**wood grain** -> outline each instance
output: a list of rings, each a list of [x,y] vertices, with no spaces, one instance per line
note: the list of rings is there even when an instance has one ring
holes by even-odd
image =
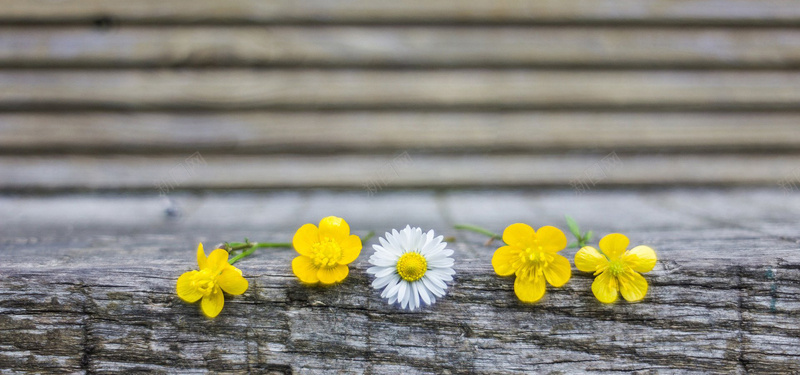
[[[154,109],[248,109],[281,108],[307,109],[316,108],[462,108],[478,109],[485,108],[655,108],[728,109],[797,109],[800,102],[800,74],[795,72],[611,71],[577,71],[573,72],[516,70],[502,71],[480,70],[416,71],[355,71],[283,70],[133,71],[30,71],[0,72],[0,86],[16,88],[0,92],[0,109],[122,109],[131,110]]]
[[[192,155],[170,156],[130,156],[120,155],[98,156],[0,156],[0,189],[11,191],[49,191],[94,189],[155,190],[168,185],[167,190],[205,189],[298,188],[395,188],[516,187],[555,186],[567,188],[573,183],[583,182],[589,189],[622,185],[672,186],[677,185],[718,185],[757,184],[775,186],[782,180],[797,178],[797,157],[791,154],[763,155],[716,154],[643,155],[639,156],[619,153],[615,165],[602,164],[606,154],[582,155],[445,155],[409,154],[409,162],[396,162],[398,156],[389,154],[361,155],[301,155],[281,154],[258,156],[206,155],[201,164],[186,162]]]
[[[654,27],[469,27],[271,27],[125,27],[103,30],[87,27],[33,28],[0,27],[0,67],[87,68],[218,66],[418,67],[423,66],[450,67],[518,67],[545,66],[562,68],[589,67],[790,68],[800,66],[800,30],[789,28],[753,29],[741,28],[697,28],[685,29]]]
[[[256,255],[238,264],[251,284],[244,296],[226,298],[225,310],[214,321],[203,318],[197,306],[183,303],[173,294],[176,277],[195,267],[192,247],[199,239],[211,243],[238,238],[243,233],[278,240],[292,235],[292,231],[264,231],[266,212],[253,222],[246,215],[215,217],[206,213],[248,202],[258,208],[268,201],[283,202],[289,193],[205,196],[206,204],[185,222],[154,225],[131,234],[113,231],[129,228],[126,218],[146,218],[154,224],[156,218],[122,208],[148,201],[156,202],[157,197],[106,196],[14,197],[0,197],[0,210],[15,202],[22,225],[32,225],[38,217],[63,228],[84,221],[68,234],[54,235],[52,231],[24,234],[0,228],[0,309],[1,367],[16,372],[110,372],[115,371],[304,373],[476,373],[585,372],[790,373],[798,371],[798,318],[800,266],[797,238],[786,238],[797,218],[800,196],[767,189],[603,191],[577,198],[570,191],[452,192],[437,195],[443,205],[427,204],[454,221],[476,217],[494,231],[527,214],[530,224],[563,226],[563,212],[575,213],[585,229],[624,231],[634,243],[654,246],[660,259],[655,269],[645,275],[650,287],[644,302],[601,305],[590,294],[591,275],[576,271],[564,288],[549,288],[545,299],[534,305],[520,304],[513,295],[513,280],[495,276],[488,261],[496,246],[484,246],[482,237],[434,225],[439,233],[455,236],[456,279],[447,296],[429,308],[411,314],[385,304],[370,287],[366,259],[371,250],[365,249],[344,283],[330,288],[309,288],[298,283],[288,266],[295,252],[284,248]],[[368,198],[359,192],[315,192],[284,207],[268,213],[296,223],[324,213],[332,200],[346,200],[353,230],[384,229],[391,214],[373,222],[371,209],[409,202],[409,195],[395,192]],[[410,201],[425,201],[434,195],[421,194]],[[113,211],[119,214],[117,222],[105,220]],[[562,251],[570,259],[575,249]],[[785,232],[768,232],[779,225]]]
[[[380,0],[364,0],[333,3],[325,0],[284,0],[265,2],[254,0],[231,0],[222,5],[213,0],[194,1],[191,7],[178,0],[145,0],[133,2],[121,0],[102,1],[82,0],[68,2],[13,0],[5,2],[0,20],[20,22],[89,22],[105,17],[125,22],[174,23],[223,22],[248,23],[299,22],[327,23],[348,22],[455,22],[563,22],[631,22],[693,24],[723,23],[754,24],[798,23],[800,13],[794,1],[786,0],[683,1],[679,0],[607,0],[595,1],[575,0],[518,0],[499,2],[476,0],[450,0],[442,1],[406,0],[402,1]]]
[[[8,154],[27,153],[194,153],[253,153],[400,152],[404,151],[451,152],[465,151],[542,153],[569,150],[632,150],[649,151],[692,150],[697,152],[792,151],[800,146],[800,115],[792,113],[600,113],[522,111],[518,112],[385,112],[363,111],[335,112],[280,112],[257,111],[238,113],[161,113],[145,112],[127,113],[105,112],[81,113],[0,113],[0,152]]]

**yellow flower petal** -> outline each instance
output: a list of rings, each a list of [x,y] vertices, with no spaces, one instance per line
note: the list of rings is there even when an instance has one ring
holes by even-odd
[[[314,266],[313,262],[310,258],[301,255],[293,259],[292,264],[292,268],[293,272],[302,282],[312,284],[319,282],[319,279],[317,275],[318,268]]]
[[[557,254],[553,254],[554,258],[543,270],[545,276],[548,283],[555,287],[562,287],[571,277],[571,265],[567,258]]]
[[[228,262],[228,255],[229,255],[227,251],[223,249],[216,249],[208,256],[207,263],[207,267],[216,270],[222,270],[229,265]]]
[[[226,292],[233,295],[241,295],[248,289],[249,283],[242,275],[241,271],[233,266],[230,266],[224,269],[218,278],[218,285]]]
[[[356,235],[350,235],[343,241],[340,244],[342,251],[342,257],[337,263],[341,265],[346,265],[356,260],[360,254],[362,247],[362,243],[360,238]]]
[[[205,315],[210,318],[214,318],[220,313],[223,308],[224,304],[224,297],[222,292],[218,285],[216,286],[214,291],[210,294],[203,297],[201,304],[202,310]]]
[[[655,266],[657,259],[656,255],[653,249],[647,246],[637,246],[623,255],[623,259],[624,263],[635,271],[643,273],[651,271]]]
[[[492,258],[492,265],[496,273],[500,276],[508,276],[515,273],[516,271],[514,264],[519,258],[519,250],[509,246],[503,246],[496,250]]]
[[[331,284],[339,282],[345,279],[349,272],[348,266],[344,265],[337,265],[332,267],[321,267],[317,273],[319,280],[324,284]]]
[[[190,271],[181,275],[177,281],[177,285],[176,287],[178,296],[183,300],[190,303],[196,302],[198,300],[203,296],[201,292],[194,286],[193,282],[195,278],[199,271]]]
[[[541,299],[545,293],[545,279],[541,274],[530,277],[517,277],[515,281],[514,288],[515,293],[521,301],[530,303],[535,302]]]
[[[617,233],[613,233],[605,236],[599,242],[599,246],[603,253],[607,255],[610,260],[615,260],[624,253],[627,248],[629,244],[629,239],[625,235]]]
[[[618,285],[617,280],[608,270],[596,277],[592,285],[592,290],[595,296],[600,302],[607,303],[613,303],[618,297]]]
[[[350,227],[344,219],[334,216],[329,216],[321,220],[319,226],[319,235],[321,239],[327,237],[335,240],[338,242],[344,241],[350,234]]]
[[[207,258],[204,252],[203,246],[202,243],[199,243],[196,256],[199,268],[201,270],[207,267]]]
[[[575,264],[577,269],[584,272],[595,272],[599,269],[607,265],[608,261],[605,256],[604,256],[596,249],[590,246],[587,246],[580,249],[575,256]]]
[[[567,245],[567,239],[564,233],[559,229],[552,226],[543,226],[536,231],[536,237],[545,251],[552,252],[557,252],[563,250]]]
[[[536,235],[534,229],[528,225],[523,223],[515,223],[506,228],[503,233],[503,240],[507,245],[522,248],[529,247]]]
[[[618,276],[620,287],[620,292],[625,300],[632,302],[640,301],[645,297],[648,288],[648,284],[645,278],[641,275],[632,271],[622,273]]]
[[[318,228],[312,224],[305,224],[298,229],[293,238],[293,245],[296,251],[300,254],[310,257],[314,255],[312,249],[313,245],[320,241]]]

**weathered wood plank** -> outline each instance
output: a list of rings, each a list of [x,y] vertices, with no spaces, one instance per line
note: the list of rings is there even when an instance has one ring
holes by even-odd
[[[217,70],[201,71],[124,71],[30,71],[0,72],[0,86],[15,88],[0,92],[0,109],[176,109],[201,108],[205,109],[322,108],[487,108],[675,108],[710,109],[797,108],[800,101],[800,74],[795,72],[641,71],[580,71],[514,70],[502,71],[480,70],[420,71]]]
[[[236,371],[271,369],[283,372],[328,373],[335,371],[378,373],[398,367],[412,373],[451,372],[497,373],[543,371],[678,370],[712,372],[761,371],[797,371],[797,316],[793,312],[798,302],[798,263],[765,263],[761,266],[708,268],[666,260],[647,276],[651,287],[645,303],[604,306],[592,299],[589,275],[577,274],[566,287],[550,291],[545,301],[530,307],[516,302],[509,280],[494,276],[485,259],[459,259],[456,282],[449,295],[429,310],[413,314],[400,312],[382,302],[369,285],[363,262],[355,265],[346,283],[332,288],[307,288],[300,285],[290,274],[291,251],[281,251],[240,265],[251,281],[251,289],[242,297],[227,299],[225,312],[213,322],[201,317],[196,306],[182,304],[173,294],[174,280],[182,271],[192,268],[191,259],[165,260],[145,265],[135,259],[45,266],[25,262],[0,267],[0,305],[11,318],[2,323],[7,345],[0,362],[4,368],[33,371],[48,369],[71,370],[110,371],[126,369]],[[52,339],[34,341],[48,331],[48,314],[72,321],[69,329],[50,330]],[[62,364],[51,360],[53,353],[62,353]],[[668,258],[668,248],[660,254]]]
[[[358,152],[417,151],[549,152],[563,150],[611,149],[616,150],[678,150],[713,151],[796,150],[800,144],[799,113],[624,113],[537,112],[533,111],[468,113],[448,112],[384,112],[352,111],[348,112],[257,112],[229,113],[118,113],[112,112],[68,113],[0,113],[0,152],[7,154],[67,152],[85,153],[102,152],[148,153],[155,152],[267,153],[278,152],[309,153],[344,151]]]
[[[13,0],[5,2],[0,20],[20,22],[86,22],[105,17],[127,22],[193,23],[198,22],[257,22],[262,23],[285,22],[313,22],[324,23],[347,22],[532,22],[643,22],[708,24],[714,22],[772,24],[780,22],[795,23],[800,20],[800,11],[793,0],[682,1],[678,0],[607,0],[586,2],[582,0],[521,0],[498,2],[479,0],[438,1],[410,0],[397,1],[385,0],[375,1],[365,0],[341,2],[331,2],[323,0],[284,0],[265,2],[254,0],[231,0],[223,5],[213,0],[194,1],[192,8],[177,0],[145,0],[133,2],[121,0],[102,1],[82,0],[68,2]]]
[[[781,224],[788,234],[799,218],[800,194],[786,195],[775,189],[668,189],[643,191],[598,191],[576,197],[569,191],[486,191],[409,194],[389,193],[368,197],[360,192],[311,192],[205,196],[196,212],[170,228],[158,219],[158,196],[106,196],[0,197],[0,212],[10,221],[0,229],[0,339],[0,367],[17,372],[105,372],[127,370],[174,372],[373,373],[491,373],[649,371],[696,373],[798,372],[798,307],[800,303],[800,243],[762,230],[765,223]],[[413,224],[424,216],[445,216],[447,224],[430,223],[439,233],[455,236],[457,278],[450,293],[431,308],[415,313],[402,312],[382,302],[365,272],[368,249],[352,267],[346,283],[330,288],[306,288],[293,279],[289,266],[293,250],[275,249],[238,264],[251,283],[244,296],[228,298],[222,314],[212,322],[202,317],[197,306],[184,304],[173,294],[174,282],[179,274],[194,267],[192,245],[201,240],[211,244],[247,233],[276,241],[292,235],[291,229],[275,232],[271,223],[283,221],[286,229],[330,212],[332,206],[343,208],[355,231],[382,230],[396,226],[397,215]],[[449,230],[452,220],[469,220],[497,230],[518,219],[537,225],[562,223],[564,212],[577,217],[585,229],[626,232],[633,242],[651,244],[661,257],[656,269],[646,275],[651,287],[643,303],[601,305],[590,295],[591,276],[577,272],[564,288],[551,288],[543,302],[523,306],[513,296],[511,279],[496,277],[487,262],[495,246],[483,247],[483,237]],[[14,228],[20,225],[34,230],[40,241],[17,241],[29,235]],[[417,217],[403,210],[409,204],[432,209]],[[73,226],[71,233],[52,237],[53,228]],[[131,228],[131,219],[139,223],[130,234],[114,234]],[[178,194],[178,201],[196,198]]]
[[[776,186],[780,180],[794,178],[797,174],[797,158],[794,154],[756,155],[719,154],[638,155],[618,153],[618,162],[612,166],[601,164],[605,154],[583,155],[445,155],[409,154],[411,161],[394,163],[395,155],[285,155],[245,156],[207,155],[202,162],[186,162],[192,155],[172,156],[60,156],[0,157],[0,189],[11,191],[77,189],[156,189],[161,186],[167,189],[200,189],[316,187],[360,188],[457,187],[569,186],[574,182],[582,182],[590,189],[596,186],[642,185],[656,186],[682,184],[692,185],[761,184]]]
[[[0,27],[0,67],[116,67],[227,66],[330,66],[407,67],[430,66],[453,67],[517,67],[521,66],[582,67],[724,67],[790,68],[800,66],[800,30],[785,28],[762,29],[708,28],[678,29],[674,28],[562,27],[303,27],[126,27],[103,30],[85,27],[39,28]]]

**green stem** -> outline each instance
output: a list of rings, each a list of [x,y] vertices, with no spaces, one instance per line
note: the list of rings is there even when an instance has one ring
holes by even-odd
[[[502,239],[502,236],[483,228],[476,226],[465,224],[456,224],[453,228],[461,230],[466,230],[482,234],[488,236],[492,239]]]
[[[251,255],[256,249],[261,248],[291,248],[293,244],[289,243],[251,243],[229,243],[229,248],[238,250],[247,248],[248,249],[230,259],[229,260],[229,264],[233,264],[245,257]],[[247,245],[250,247],[241,247]]]
[[[374,231],[369,231],[365,236],[361,238],[362,243],[364,243],[371,239],[374,235],[375,234]]]

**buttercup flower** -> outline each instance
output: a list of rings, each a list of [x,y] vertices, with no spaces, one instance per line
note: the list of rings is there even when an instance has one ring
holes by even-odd
[[[202,298],[201,307],[204,314],[210,318],[216,317],[222,310],[224,303],[223,291],[233,295],[241,295],[248,289],[249,283],[242,275],[241,271],[228,263],[228,252],[222,249],[216,249],[207,258],[204,252],[202,243],[200,243],[196,252],[199,271],[195,270],[184,273],[177,279],[177,294],[184,301],[192,303]]]
[[[319,283],[326,284],[332,284],[344,280],[349,273],[348,264],[354,261],[359,255],[362,248],[361,239],[356,235],[350,235],[350,227],[344,219],[333,216],[322,218],[318,227],[312,224],[306,224],[299,228],[293,239],[293,246],[300,255],[292,261],[292,269],[295,275],[304,283],[313,284]]]
[[[385,233],[385,238],[379,238],[380,245],[372,245],[375,251],[368,261],[375,266],[369,268],[367,272],[375,276],[372,286],[376,289],[382,289],[381,298],[387,298],[390,305],[398,301],[403,309],[413,310],[421,306],[421,302],[430,305],[435,303],[437,297],[443,297],[447,288],[446,282],[453,280],[452,275],[456,274],[452,268],[454,260],[448,257],[453,254],[453,250],[445,249],[448,243],[442,242],[443,236],[434,237],[433,229],[424,234],[421,229],[408,226],[401,231],[392,230],[392,233]]]
[[[657,260],[654,250],[646,246],[638,246],[628,251],[629,239],[624,235],[617,233],[613,233],[602,238],[598,243],[602,253],[590,246],[584,247],[577,252],[575,258],[575,265],[582,272],[592,272],[597,276],[592,285],[592,290],[597,299],[604,303],[612,303],[618,298],[618,294],[622,294],[623,298],[632,302],[642,300],[646,294],[648,287],[648,283],[640,273],[648,272],[654,268]]]
[[[507,246],[500,247],[495,252],[492,259],[493,268],[498,275],[503,276],[516,275],[514,290],[518,298],[524,302],[535,302],[542,298],[545,293],[545,280],[553,286],[558,287],[563,286],[571,277],[571,266],[568,259],[556,253],[567,247],[567,239],[563,232],[557,228],[550,226],[545,226],[536,231],[527,224],[516,223],[506,227],[502,237]]]

